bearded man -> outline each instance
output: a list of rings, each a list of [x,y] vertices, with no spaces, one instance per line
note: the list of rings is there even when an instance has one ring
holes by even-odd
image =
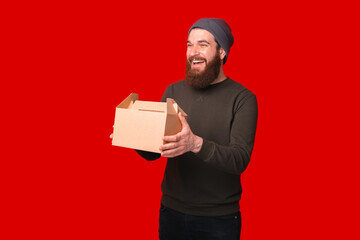
[[[194,23],[188,33],[187,48],[186,79],[172,84],[167,88],[161,100],[166,102],[166,98],[173,98],[188,115],[186,120],[180,113],[179,116],[182,125],[182,131],[173,136],[163,136],[165,144],[160,147],[161,156],[168,158],[162,185],[162,194],[159,224],[159,232],[160,240],[206,239],[231,240],[240,238],[241,222],[239,203],[242,191],[240,180],[240,176],[249,163],[254,143],[257,120],[257,101],[255,95],[239,83],[225,76],[223,66],[227,59],[234,40],[229,26],[223,19],[203,18]],[[160,154],[136,151],[147,160],[153,160],[159,158]]]

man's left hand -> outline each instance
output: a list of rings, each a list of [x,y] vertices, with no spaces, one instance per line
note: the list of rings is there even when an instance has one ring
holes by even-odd
[[[202,138],[192,133],[190,127],[180,111],[179,115],[178,115],[182,125],[182,130],[175,135],[169,136],[164,136],[163,139],[166,143],[159,148],[161,152],[161,156],[166,157],[175,157],[183,154],[190,151],[197,153],[199,152],[202,146],[203,140]]]

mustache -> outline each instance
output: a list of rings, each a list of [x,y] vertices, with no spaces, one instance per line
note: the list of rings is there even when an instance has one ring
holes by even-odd
[[[201,60],[205,62],[206,63],[207,62],[205,58],[198,56],[192,56],[188,58],[188,62],[190,63],[194,60]]]

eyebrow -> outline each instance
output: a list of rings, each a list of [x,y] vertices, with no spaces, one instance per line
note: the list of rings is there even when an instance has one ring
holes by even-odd
[[[196,42],[201,43],[206,43],[210,45],[210,43],[208,41],[204,40],[200,40]],[[186,42],[191,44],[191,42],[189,41]]]

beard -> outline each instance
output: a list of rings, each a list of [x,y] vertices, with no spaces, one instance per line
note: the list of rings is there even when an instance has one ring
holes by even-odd
[[[205,88],[208,86],[219,76],[221,64],[221,61],[219,52],[217,52],[213,59],[211,61],[207,62],[205,58],[200,57],[196,56],[193,56],[187,59],[186,64],[186,83],[190,86],[194,88],[199,89]],[[201,72],[197,69],[192,69],[191,67],[193,59],[194,60],[204,60],[206,65],[204,70]]]

